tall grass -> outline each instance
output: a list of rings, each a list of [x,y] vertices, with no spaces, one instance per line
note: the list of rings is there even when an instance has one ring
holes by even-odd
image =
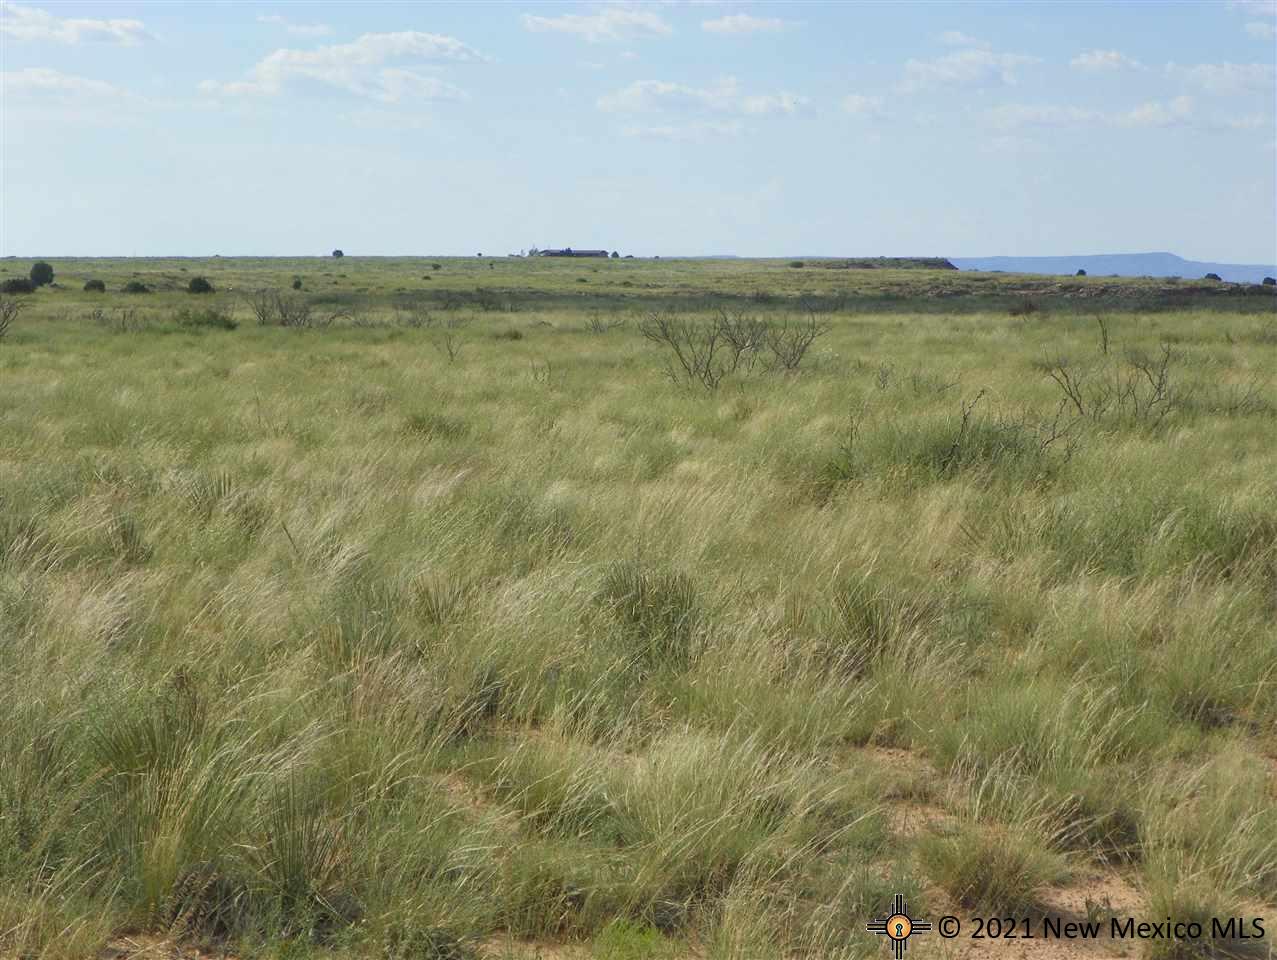
[[[914,281],[895,272],[612,262],[582,295],[566,265],[518,264],[520,281],[476,297],[477,268],[345,260],[339,269],[289,262],[320,317],[346,311],[325,328],[250,324],[218,331],[173,320],[183,294],[175,266],[155,263],[127,325],[86,320],[79,290],[42,291],[5,340],[0,370],[0,954],[58,958],[90,955],[123,930],[216,944],[241,954],[474,957],[498,941],[535,951],[566,940],[623,955],[734,957],[857,956],[879,949],[862,929],[900,891],[927,913],[955,901],[976,910],[1034,908],[1105,869],[1138,889],[1150,918],[1183,910],[1272,910],[1277,878],[1271,756],[1277,726],[1273,397],[1277,344],[1258,336],[1255,307],[1120,312],[1106,318],[1111,354],[1096,341],[1094,317],[1059,306],[1022,317],[906,299]],[[698,391],[668,382],[661,355],[605,296],[621,291],[708,323],[720,307],[757,309],[779,331],[809,296],[822,334],[793,373],[761,368]],[[1154,359],[1169,341],[1177,402],[1154,427],[1136,417],[1069,413],[1041,358],[1071,356],[1099,374],[1134,350]],[[269,287],[274,265],[211,264],[216,289]],[[739,314],[727,314],[730,335],[752,336]]]

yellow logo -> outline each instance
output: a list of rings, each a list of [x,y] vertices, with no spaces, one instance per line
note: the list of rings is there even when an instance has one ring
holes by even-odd
[[[909,915],[903,895],[897,894],[893,897],[891,913],[886,918],[871,920],[866,927],[868,932],[889,938],[894,959],[901,960],[906,950],[909,936],[927,933],[933,928],[930,922],[913,918]]]

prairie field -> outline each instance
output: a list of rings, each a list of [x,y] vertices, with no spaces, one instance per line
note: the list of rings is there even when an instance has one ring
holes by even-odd
[[[1277,312],[1272,290],[1206,282],[981,274],[845,262],[350,258],[52,261],[56,284],[26,296],[0,342],[0,956],[47,960],[95,957],[438,958],[855,958],[889,955],[865,927],[900,892],[920,917],[1266,918],[1268,939],[1061,943],[1022,956],[1264,957],[1277,927]],[[999,949],[930,935],[910,942],[913,957],[967,957]],[[32,261],[2,260],[0,275],[26,276]]]

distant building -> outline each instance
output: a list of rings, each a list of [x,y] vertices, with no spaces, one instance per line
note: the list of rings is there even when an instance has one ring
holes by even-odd
[[[575,250],[571,248],[565,248],[561,249],[554,249],[540,250],[536,253],[540,256],[563,257],[598,257],[607,258],[610,254],[605,250]]]

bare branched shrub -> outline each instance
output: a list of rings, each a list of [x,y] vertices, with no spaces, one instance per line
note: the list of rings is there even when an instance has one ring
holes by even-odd
[[[752,367],[759,353],[767,342],[770,328],[767,322],[741,311],[731,311],[720,309],[715,318],[714,322],[727,346],[731,356],[729,366],[731,371],[738,370],[743,362],[748,369]]]
[[[261,326],[275,325],[276,319],[274,291],[262,288],[243,295],[243,299]]]
[[[726,342],[717,324],[698,324],[667,311],[653,311],[639,325],[640,332],[649,341],[668,348],[671,354],[667,361],[667,374],[676,382],[698,383],[708,390],[715,390],[730,370],[724,358]]]
[[[814,313],[809,313],[806,320],[793,322],[787,320],[779,327],[774,326],[767,330],[766,340],[776,366],[783,371],[790,372],[797,370],[801,364],[812,344],[829,329]]]
[[[606,318],[599,312],[594,312],[587,319],[587,330],[594,334],[604,334],[614,329],[623,328],[627,322],[625,316]]]
[[[11,325],[16,319],[25,305],[24,301],[12,297],[0,296],[0,339],[3,339]]]
[[[396,317],[400,325],[416,329],[428,328],[434,325],[434,321],[426,301],[414,299],[403,304],[398,307]]]
[[[1190,393],[1179,388],[1173,377],[1175,356],[1169,344],[1163,344],[1158,355],[1152,356],[1139,351],[1127,351],[1121,361],[1107,361],[1095,367],[1078,365],[1065,358],[1050,361],[1045,365],[1047,373],[1060,389],[1066,405],[1080,416],[1096,422],[1115,420],[1150,426],[1158,426],[1172,413],[1183,409],[1191,397]]]
[[[452,363],[456,361],[461,353],[462,345],[460,338],[454,333],[449,332],[441,335],[435,342],[436,348],[447,357],[448,361]]]
[[[138,316],[136,308],[131,308],[118,307],[111,311],[100,308],[95,308],[88,313],[87,319],[96,324],[104,327],[115,333],[128,333],[140,331],[144,325],[142,321]]]

